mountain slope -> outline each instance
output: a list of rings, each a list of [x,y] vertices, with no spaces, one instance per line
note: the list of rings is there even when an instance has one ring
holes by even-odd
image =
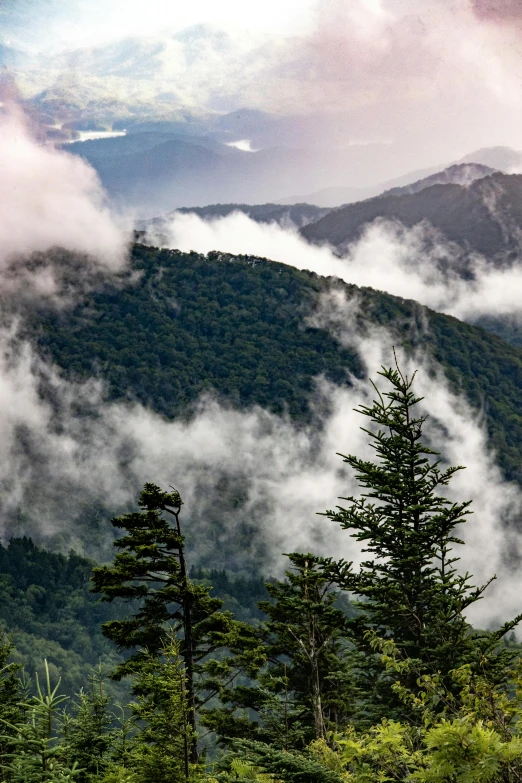
[[[321,208],[305,203],[286,206],[268,203],[260,205],[234,204],[215,204],[203,207],[184,207],[174,211],[184,214],[194,214],[203,219],[217,219],[238,212],[243,213],[256,222],[263,223],[276,223],[282,226],[300,228],[318,220],[331,211],[326,208]],[[142,229],[155,226],[161,229],[161,224],[175,213],[170,213],[161,218],[157,218],[147,221],[142,221],[138,227]]]
[[[50,664],[52,678],[62,677],[61,691],[72,696],[86,685],[88,675],[102,665],[106,672],[113,670],[123,659],[109,641],[102,636],[100,627],[102,623],[123,617],[129,612],[129,605],[117,600],[113,603],[101,602],[98,595],[92,593],[90,579],[94,562],[71,552],[66,556],[40,548],[28,538],[14,538],[4,545],[0,544],[0,624],[12,637],[16,647],[15,660],[23,665],[28,676],[33,676],[35,671],[44,672],[44,659]],[[213,595],[223,598],[225,608],[233,611],[238,619],[249,621],[262,615],[257,608],[257,602],[267,597],[262,578],[243,578],[215,570],[212,574]],[[129,699],[128,683],[116,684],[109,681],[106,685],[112,697],[125,702]],[[199,569],[192,569],[191,577],[208,583],[209,574]]]
[[[433,168],[427,170],[411,172],[391,181],[380,183],[368,188],[346,187],[331,187],[312,193],[279,200],[278,203],[285,204],[300,202],[305,202],[323,207],[337,208],[343,205],[373,198],[384,195],[394,195],[418,192],[434,184],[463,184],[468,185],[476,179],[495,173],[496,169],[479,163],[469,162],[459,162],[443,169]]]
[[[472,162],[454,164],[440,171],[409,184],[401,185],[385,190],[382,194],[383,196],[409,194],[414,194],[434,185],[441,184],[452,184],[461,185],[467,187],[477,180],[496,173],[496,169],[480,164]]]
[[[499,260],[514,252],[519,246],[519,231],[522,224],[522,176],[497,173],[475,181],[468,187],[456,184],[438,184],[413,194],[385,195],[343,207],[330,213],[316,223],[304,227],[301,233],[309,241],[315,243],[328,243],[342,251],[361,236],[366,226],[378,218],[398,221],[409,228],[425,220],[442,232],[447,239],[458,243],[462,248],[477,251],[492,260]]]
[[[260,405],[279,414],[286,410],[297,420],[314,416],[311,403],[314,377],[322,374],[337,384],[350,384],[349,372],[359,377],[363,369],[356,351],[341,346],[328,331],[306,325],[307,316],[314,314],[319,294],[339,285],[350,299],[356,293],[361,302],[360,311],[369,324],[388,328],[396,345],[421,346],[441,364],[457,390],[463,391],[474,406],[485,412],[490,439],[506,477],[522,481],[522,350],[479,328],[405,300],[368,289],[361,289],[264,259],[215,253],[207,256],[134,246],[132,268],[141,272],[139,283],[110,287],[86,297],[71,311],[35,315],[30,329],[41,350],[50,357],[71,377],[102,376],[108,383],[112,399],[135,399],[169,417],[181,415],[205,390],[213,390],[234,406]]]

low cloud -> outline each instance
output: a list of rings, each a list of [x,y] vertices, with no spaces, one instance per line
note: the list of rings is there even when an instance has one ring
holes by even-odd
[[[23,533],[67,550],[70,546],[98,557],[108,556],[112,534],[107,515],[134,507],[140,486],[145,480],[178,487],[185,501],[184,525],[194,558],[200,562],[242,567],[259,564],[265,573],[280,573],[285,564],[281,552],[307,549],[358,561],[362,554],[349,535],[317,513],[335,505],[339,496],[357,493],[358,488],[336,452],[370,455],[355,407],[369,401],[370,385],[353,377],[351,388],[338,388],[318,378],[316,390],[320,411],[330,411],[319,426],[301,426],[257,408],[241,411],[225,407],[210,397],[201,399],[190,420],[167,421],[138,405],[108,402],[101,383],[72,384],[34,352],[14,323],[0,330],[0,520],[2,537]],[[5,290],[16,259],[60,245],[110,272],[122,268],[126,238],[103,202],[103,195],[91,170],[83,162],[36,144],[13,118],[2,119],[2,132],[14,151],[0,172],[4,185],[5,214],[11,215],[13,230],[0,254],[0,290]],[[483,626],[516,612],[521,578],[510,567],[506,556],[520,548],[515,526],[521,507],[519,488],[504,482],[487,447],[484,431],[474,411],[449,391],[443,376],[422,357],[399,357],[407,373],[419,365],[418,385],[433,416],[426,434],[449,461],[469,465],[451,489],[461,498],[474,498],[478,513],[463,531],[469,541],[463,562],[481,582],[499,569],[499,588],[493,600],[482,602],[472,619]],[[176,218],[170,229],[177,247],[261,254],[322,273],[345,277],[351,268],[364,278],[372,253],[339,260],[329,249],[309,247],[296,234],[274,226],[262,227],[238,215],[209,225],[190,215]],[[322,301],[316,316],[341,339],[356,347],[371,376],[382,363],[391,363],[391,338],[384,331],[360,333],[348,319],[356,306],[338,298]],[[382,258],[389,258],[390,237],[371,240],[382,243]],[[8,187],[16,189],[10,205],[7,201]],[[373,277],[383,274],[384,266],[372,270]],[[406,262],[391,259],[398,269]],[[34,186],[31,190],[31,166],[34,170]]]
[[[506,267],[496,268],[479,255],[464,255],[461,249],[449,242],[426,222],[409,229],[390,221],[378,220],[369,225],[360,239],[348,248],[342,257],[327,246],[318,247],[309,244],[293,229],[257,223],[240,212],[214,220],[204,220],[193,214],[175,213],[169,221],[149,232],[146,241],[187,251],[194,250],[203,254],[217,248],[224,252],[262,256],[326,276],[332,275],[352,284],[371,287],[407,299],[413,299],[435,310],[453,315],[464,320],[473,320],[482,315],[516,315],[521,313],[522,264],[517,260]],[[465,279],[460,273],[464,264],[467,272]]]
[[[336,506],[339,497],[358,493],[360,489],[336,452],[371,457],[366,434],[359,429],[365,422],[353,409],[372,400],[370,383],[353,378],[351,387],[339,388],[319,378],[315,389],[321,410],[329,409],[320,426],[302,426],[258,408],[242,411],[225,407],[209,396],[202,399],[190,420],[168,421],[138,405],[107,402],[100,383],[74,384],[64,380],[54,368],[43,362],[13,330],[0,332],[0,515],[4,537],[22,532],[67,550],[70,546],[100,558],[109,555],[112,532],[106,516],[134,507],[140,486],[148,480],[179,489],[186,503],[182,519],[194,562],[247,569],[258,565],[264,573],[280,575],[285,564],[281,552],[309,550],[359,562],[362,552],[346,532],[317,513]],[[431,414],[425,435],[449,463],[462,463],[468,467],[452,482],[450,497],[474,500],[475,514],[461,532],[468,542],[462,553],[462,568],[471,570],[478,584],[497,571],[499,579],[489,598],[474,608],[472,620],[481,627],[493,624],[519,610],[521,574],[508,563],[522,545],[516,527],[522,508],[520,488],[504,481],[487,446],[485,431],[475,411],[450,391],[442,373],[421,355],[413,357],[399,356],[402,368],[409,373],[418,368],[417,390],[427,398],[423,406]],[[380,365],[392,362],[391,336],[383,330],[356,331],[354,319],[358,302],[347,302],[337,290],[320,301],[315,323],[331,329],[338,338],[356,348],[372,378]]]
[[[84,160],[34,140],[24,118],[14,104],[0,111],[0,232],[2,239],[0,250],[0,288],[5,294],[33,288],[36,295],[51,296],[57,293],[59,285],[51,263],[45,262],[41,255],[57,247],[82,255],[82,268],[111,274],[125,267],[131,225],[129,220],[111,211],[96,173]],[[35,252],[40,255],[39,263],[31,265],[27,262]]]

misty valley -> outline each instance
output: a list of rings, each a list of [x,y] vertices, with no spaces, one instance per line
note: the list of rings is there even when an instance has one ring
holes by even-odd
[[[195,0],[187,5],[151,0],[16,0],[0,7],[0,783],[521,783],[522,769],[522,15],[520,2],[412,0],[265,0],[262,6]]]

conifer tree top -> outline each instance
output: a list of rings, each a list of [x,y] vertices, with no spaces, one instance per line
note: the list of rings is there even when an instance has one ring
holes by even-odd
[[[453,548],[464,543],[455,533],[456,526],[465,522],[469,514],[471,501],[454,502],[448,498],[445,489],[461,466],[444,467],[437,452],[423,441],[423,426],[428,416],[417,412],[422,398],[414,393],[415,374],[408,378],[396,364],[395,368],[382,368],[379,374],[390,386],[383,392],[372,382],[376,394],[372,404],[359,406],[359,412],[373,423],[374,427],[362,427],[375,453],[375,461],[362,459],[353,455],[340,455],[353,470],[362,491],[361,495],[341,498],[346,504],[326,512],[326,516],[337,522],[362,544],[367,557],[356,572],[351,564],[342,561],[337,564],[338,582],[361,598],[360,632],[371,630],[382,636],[393,636],[395,643],[407,657],[418,660],[431,671],[447,672],[468,660],[476,646],[464,614],[469,606],[480,599],[489,582],[479,587],[471,585],[471,575],[458,573],[456,565],[459,559]],[[493,645],[521,619],[516,618],[489,639]]]

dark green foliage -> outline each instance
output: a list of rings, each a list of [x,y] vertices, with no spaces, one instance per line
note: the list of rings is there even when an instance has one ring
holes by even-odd
[[[66,556],[39,548],[28,538],[13,539],[5,546],[0,545],[0,618],[14,638],[16,648],[15,657],[31,677],[36,669],[44,677],[44,658],[48,659],[53,679],[62,678],[62,690],[70,696],[85,684],[90,671],[101,662],[108,667],[114,667],[120,659],[107,641],[101,635],[100,624],[118,616],[120,607],[101,604],[91,595],[90,584],[93,562],[73,553]],[[116,698],[114,687],[110,694]]]
[[[71,715],[64,720],[63,731],[66,753],[70,764],[76,764],[78,768],[77,780],[81,783],[85,783],[98,777],[106,770],[111,760],[111,751],[116,739],[116,732],[114,728],[114,716],[109,711],[110,699],[105,691],[102,673],[98,672],[90,676],[87,689],[79,693],[72,709]]]
[[[100,628],[101,623],[126,616],[132,607],[129,603],[116,601],[109,603],[101,602],[91,590],[92,561],[73,553],[66,556],[37,547],[29,538],[13,539],[5,546],[0,545],[0,619],[15,642],[14,660],[23,666],[31,677],[37,669],[43,677],[46,658],[54,681],[60,677],[62,691],[71,697],[85,687],[90,673],[95,674],[99,663],[107,670],[113,669],[122,659],[108,640],[103,637]],[[210,573],[195,568],[192,580],[210,586],[215,578],[219,588],[213,591],[224,601],[225,609],[232,610],[239,619],[247,621],[260,616],[256,603],[266,595],[263,580],[259,578],[245,579],[222,571]],[[111,699],[121,702],[129,698],[126,685],[109,682],[106,687]]]
[[[186,674],[179,652],[179,646],[175,638],[171,636],[166,638],[160,657],[146,652],[134,682],[134,694],[138,697],[131,705],[133,721],[138,727],[138,733],[134,739],[128,764],[138,775],[140,783],[172,783],[190,778],[190,766],[185,763],[188,758],[188,748],[193,739],[188,718],[188,706],[186,692]]]
[[[402,299],[369,289],[361,289],[264,259],[210,252],[209,257],[134,245],[131,270],[140,275],[138,282],[123,281],[87,296],[69,311],[31,313],[30,335],[36,339],[39,347],[72,377],[100,376],[107,382],[111,398],[137,400],[168,417],[184,413],[203,391],[214,391],[234,405],[258,404],[278,413],[286,409],[297,419],[310,415],[310,396],[314,377],[323,374],[337,384],[348,383],[348,372],[360,377],[362,368],[355,351],[342,347],[327,330],[306,327],[306,317],[315,311],[318,294],[336,285],[350,298],[357,294],[360,305],[359,323],[369,322],[389,329],[395,344],[410,348],[421,347],[442,365],[454,389],[465,394],[472,405],[483,412],[491,442],[506,478],[522,481],[522,350],[483,330]]]
[[[21,704],[21,717],[16,723],[8,726],[14,736],[10,740],[10,750],[2,759],[3,773],[14,783],[56,783],[76,780],[80,772],[75,763],[70,764],[66,748],[59,735],[61,710],[66,697],[59,693],[60,681],[52,687],[48,667],[45,665],[45,678],[43,688],[36,675],[36,695]]]
[[[354,696],[347,615],[336,606],[336,592],[332,589],[333,581],[329,574],[330,560],[307,554],[292,553],[288,556],[291,566],[286,572],[286,580],[266,585],[271,601],[260,602],[260,608],[266,613],[265,631],[271,678],[285,683],[285,691],[291,692],[297,719],[307,734],[318,738],[346,723],[354,711]]]
[[[39,346],[70,373],[84,377],[100,374],[109,382],[111,396],[135,399],[168,416],[178,415],[203,392],[214,390],[233,403],[241,405],[258,404],[281,414],[287,408],[293,416],[303,416],[308,410],[313,377],[323,373],[336,383],[348,383],[348,372],[360,373],[361,366],[354,350],[341,347],[328,332],[304,326],[304,319],[313,309],[315,294],[321,288],[312,276],[282,264],[214,253],[208,257],[135,245],[133,253],[133,268],[141,273],[138,283],[93,294],[72,312],[49,315],[40,321]]]
[[[267,598],[266,580],[261,577],[248,578],[236,575],[232,576],[225,570],[212,569],[207,570],[193,566],[190,570],[191,580],[212,588],[212,592],[222,599],[224,609],[231,611],[238,620],[255,623],[256,620],[262,619],[263,613],[259,608],[258,603]]]
[[[344,779],[334,771],[323,765],[310,754],[284,750],[269,744],[256,741],[242,741],[234,744],[237,755],[261,771],[287,783],[340,783]],[[238,765],[236,774],[232,776],[232,780],[245,781],[250,779],[261,780],[256,775],[247,775],[241,778],[241,769]],[[231,758],[225,756],[222,765],[225,769],[230,769]],[[231,781],[230,775],[223,775],[223,781]],[[220,779],[219,773],[216,778]]]
[[[140,495],[139,504],[142,510],[113,519],[112,524],[126,533],[113,543],[119,551],[112,565],[93,569],[93,591],[102,594],[102,600],[110,602],[116,599],[132,599],[139,604],[133,615],[106,623],[102,627],[103,634],[121,650],[135,651],[112,674],[115,679],[134,674],[141,676],[150,656],[159,656],[164,647],[167,636],[179,636],[179,649],[185,670],[188,711],[187,718],[191,733],[190,761],[196,762],[196,712],[201,703],[210,699],[207,690],[217,688],[218,671],[214,669],[211,682],[205,678],[201,682],[198,676],[204,669],[205,659],[226,647],[234,648],[241,631],[248,637],[253,636],[251,629],[236,622],[230,613],[221,612],[222,600],[211,597],[209,588],[189,581],[179,518],[182,501],[177,491],[166,493],[152,483],[146,483]]]
[[[249,737],[272,743],[281,748],[302,747],[315,738],[319,738],[345,724],[353,713],[355,693],[352,672],[352,655],[349,642],[348,620],[346,614],[335,606],[336,598],[328,572],[331,561],[309,554],[288,554],[291,566],[282,582],[267,583],[266,588],[271,600],[260,602],[260,608],[268,618],[258,628],[260,663],[265,662],[255,673],[255,684],[236,683],[221,689],[220,697],[227,706],[208,711],[203,718],[204,724],[214,729],[225,744],[235,737]]]
[[[15,733],[12,727],[20,721],[21,715],[20,701],[22,696],[19,677],[20,671],[20,665],[12,662],[13,645],[11,640],[0,629],[0,750],[0,758],[11,750],[11,741]]]
[[[422,428],[427,417],[416,413],[416,406],[421,400],[412,392],[413,378],[404,377],[398,369],[383,369],[380,374],[390,385],[390,389],[382,394],[374,384],[376,397],[371,407],[361,406],[360,412],[371,420],[374,428],[366,431],[376,455],[376,462],[363,460],[355,456],[343,456],[344,461],[352,468],[363,491],[361,497],[341,498],[349,503],[325,514],[359,541],[370,558],[362,562],[358,570],[340,560],[337,566],[338,582],[344,589],[365,600],[360,604],[361,613],[352,623],[358,634],[358,645],[372,651],[365,634],[369,631],[382,637],[391,635],[397,648],[404,657],[417,662],[416,677],[424,673],[438,673],[447,678],[452,669],[472,661],[483,669],[490,668],[490,676],[506,667],[494,652],[500,639],[522,619],[522,614],[505,625],[501,631],[478,638],[473,635],[464,615],[469,606],[479,600],[487,585],[472,588],[469,574],[459,575],[455,566],[454,545],[464,544],[454,533],[455,526],[464,522],[471,502],[453,503],[440,493],[461,467],[442,468],[436,452],[422,442]],[[367,682],[379,685],[371,654],[366,665]],[[389,693],[383,704],[386,716],[390,714],[392,697]],[[506,649],[500,658],[510,654]]]

